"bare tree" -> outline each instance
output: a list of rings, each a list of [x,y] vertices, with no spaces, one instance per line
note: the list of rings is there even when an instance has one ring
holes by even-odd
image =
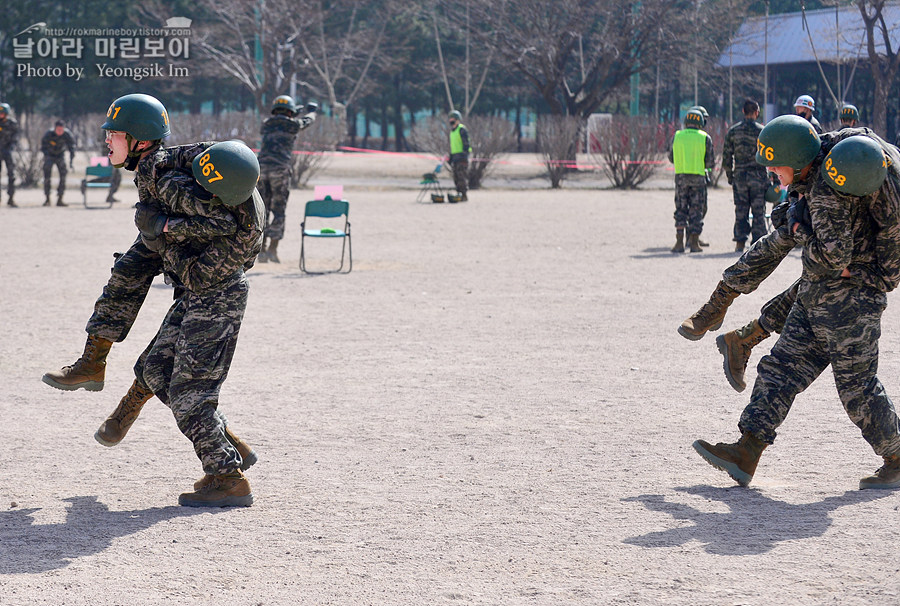
[[[895,24],[888,25],[883,14],[886,0],[855,0],[865,25],[868,57],[874,84],[874,94],[872,128],[884,137],[887,129],[887,118],[886,109],[900,66],[900,56],[892,44],[892,35],[896,34]],[[883,50],[879,52],[879,44]]]
[[[593,163],[601,166],[604,173],[610,180],[615,188],[624,189],[634,189],[652,177],[663,158],[666,144],[667,130],[664,125],[659,125],[654,118],[643,117],[613,116],[612,119],[601,122],[596,130],[591,133],[596,138],[600,150],[591,154]]]
[[[483,34],[486,43],[494,46],[501,60],[519,73],[534,86],[554,114],[586,117],[597,110],[614,90],[627,82],[631,75],[640,71],[642,59],[655,56],[655,49],[661,42],[659,31],[660,23],[671,27],[690,16],[684,16],[686,0],[644,0],[639,3],[622,3],[615,0],[559,0],[549,4],[544,0],[484,0],[477,6],[478,19],[488,26]]]

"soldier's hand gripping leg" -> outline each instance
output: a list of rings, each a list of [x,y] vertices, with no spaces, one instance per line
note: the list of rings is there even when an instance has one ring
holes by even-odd
[[[105,377],[106,359],[113,342],[93,335],[88,335],[82,356],[73,364],[56,371],[52,371],[43,375],[42,381],[50,386],[63,390],[75,390],[81,388],[90,391],[99,391],[103,389]]]
[[[95,433],[94,437],[100,444],[110,447],[117,445],[125,436],[133,423],[137,418],[146,402],[154,396],[153,392],[139,383],[135,380],[112,414],[104,421]]]
[[[727,285],[721,280],[707,302],[695,313],[681,324],[678,329],[679,334],[690,340],[700,340],[708,330],[715,330],[721,327],[728,307],[740,293]]]

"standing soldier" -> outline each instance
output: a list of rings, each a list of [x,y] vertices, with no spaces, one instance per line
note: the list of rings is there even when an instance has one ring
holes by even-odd
[[[698,239],[702,231],[706,203],[707,171],[714,166],[714,151],[710,136],[701,129],[704,119],[699,110],[688,110],[684,120],[685,128],[675,133],[669,153],[669,160],[675,165],[675,211],[674,215],[677,241],[671,252],[681,253],[685,251],[684,244],[685,229],[687,229],[688,243],[691,252],[703,252]]]
[[[15,165],[12,154],[15,149],[19,136],[19,128],[16,120],[10,117],[11,109],[7,103],[0,103],[0,166],[5,163],[7,172],[8,188],[8,206],[15,207],[18,205],[14,202],[15,184]]]
[[[757,102],[747,99],[743,106],[744,120],[732,126],[728,131],[725,137],[723,152],[723,165],[725,169],[727,181],[732,187],[735,207],[735,218],[733,236],[736,251],[743,251],[748,235],[752,235],[752,243],[768,233],[765,221],[766,206],[765,195],[768,185],[766,168],[756,162],[757,140],[763,126],[757,122],[759,115],[759,106]],[[753,217],[752,229],[749,216],[751,212]]]
[[[292,153],[297,134],[315,121],[317,105],[313,103],[307,104],[307,114],[301,117],[296,117],[298,112],[293,98],[288,95],[282,95],[275,98],[271,112],[272,116],[264,121],[261,127],[262,142],[258,158],[260,169],[260,193],[265,203],[266,219],[265,239],[258,260],[262,262],[272,261],[278,263],[277,247],[284,234],[286,205],[289,196],[293,159]]]
[[[802,95],[797,98],[794,105],[795,109],[795,114],[804,118],[812,124],[817,134],[822,134],[824,131],[817,119],[814,117],[815,105],[814,99],[808,95]]]
[[[844,104],[841,109],[840,114],[841,129],[846,128],[852,128],[857,126],[860,119],[860,115],[857,107],[851,104]]]
[[[66,187],[65,182],[67,171],[64,156],[67,148],[69,152],[69,167],[73,166],[75,151],[75,141],[71,132],[65,128],[65,124],[62,120],[58,120],[53,129],[48,130],[44,135],[41,141],[41,151],[44,155],[43,167],[45,200],[43,206],[51,206],[50,195],[52,167],[56,166],[58,170],[59,180],[57,191],[57,206],[68,206],[63,201],[63,195]]]
[[[450,112],[448,118],[450,129],[449,135],[450,149],[449,161],[451,165],[455,187],[459,196],[458,201],[467,201],[468,177],[468,167],[469,155],[472,151],[466,126],[461,123],[461,113],[455,110]]]

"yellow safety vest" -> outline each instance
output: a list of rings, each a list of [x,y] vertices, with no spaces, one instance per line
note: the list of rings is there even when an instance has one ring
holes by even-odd
[[[705,161],[707,133],[701,129],[686,128],[676,132],[673,142],[673,160],[676,174],[684,174],[705,175]]]

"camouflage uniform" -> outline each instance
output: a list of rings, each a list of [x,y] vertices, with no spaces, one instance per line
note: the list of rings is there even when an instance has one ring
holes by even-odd
[[[702,234],[703,220],[707,211],[707,183],[705,175],[691,174],[681,174],[675,173],[675,208],[674,217],[676,230],[685,228],[688,234]],[[707,134],[704,161],[705,168],[709,169],[713,167],[715,160],[714,151],[711,138]],[[673,145],[670,144],[668,153],[669,161],[674,163]]]
[[[819,153],[806,180],[791,186],[793,190],[807,198],[813,227],[798,229],[795,238],[803,247],[803,272],[797,290],[797,297],[775,346],[760,362],[751,400],[741,417],[738,427],[766,443],[772,443],[795,398],[830,364],[844,409],[876,453],[883,456],[900,454],[900,423],[891,400],[876,376],[881,315],[886,305],[886,293],[900,283],[900,193],[896,186],[899,181],[890,176],[879,191],[869,196],[857,197],[841,194],[829,188],[820,171],[824,153]],[[827,152],[837,139],[825,136],[822,151]],[[839,277],[845,267],[852,275],[848,278]]]
[[[111,276],[102,293],[95,303],[94,311],[86,326],[86,333],[114,342],[120,342],[126,338],[145,299],[154,278],[162,272],[163,263],[159,253],[149,249],[139,236],[124,254],[118,256],[111,270]],[[170,148],[160,148],[139,161],[134,180],[140,201],[151,204],[157,194],[155,182],[156,174],[179,168],[189,172],[193,159],[213,143],[205,142]]]
[[[50,198],[52,166],[56,166],[58,170],[59,180],[57,191],[57,196],[61,199],[66,188],[65,180],[68,173],[64,155],[67,148],[70,155],[70,161],[74,159],[75,147],[75,140],[70,131],[66,128],[61,135],[57,135],[54,129],[50,129],[43,136],[41,142],[41,151],[44,155],[43,168],[45,198]]]
[[[8,185],[7,190],[9,198],[12,199],[15,192],[15,165],[12,154],[18,141],[19,135],[19,128],[16,120],[8,116],[6,119],[0,122],[0,166],[5,162],[7,173],[7,177]]]
[[[285,212],[289,194],[293,160],[292,152],[297,134],[312,123],[314,119],[307,117],[296,118],[283,115],[274,115],[264,121],[261,127],[262,143],[258,157],[260,168],[259,190],[265,204],[266,214],[266,223],[265,236],[277,240],[283,239],[285,227]]]
[[[191,174],[181,171],[171,171],[157,179],[153,195],[169,218],[167,230],[160,238],[160,252],[166,277],[184,291],[168,312],[158,332],[135,365],[135,373],[172,411],[180,430],[192,442],[206,474],[219,475],[238,470],[242,462],[240,455],[225,436],[226,419],[218,410],[218,396],[229,369],[246,305],[249,285],[243,270],[251,268],[261,248],[265,208],[258,193],[238,207],[228,208],[215,200],[205,202],[194,195],[197,186]]]
[[[730,128],[726,134],[723,151],[723,164],[728,182],[732,185],[735,208],[735,219],[733,237],[734,242],[746,242],[748,235],[752,234],[752,242],[757,241],[767,233],[765,218],[766,207],[765,194],[768,184],[766,168],[756,163],[757,140],[763,126],[752,119],[745,119]],[[749,215],[752,211],[753,223],[751,230]]]

